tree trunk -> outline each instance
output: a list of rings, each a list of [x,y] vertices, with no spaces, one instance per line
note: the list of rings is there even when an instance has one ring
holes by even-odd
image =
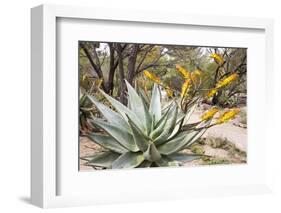
[[[116,44],[116,47],[118,55],[118,68],[120,80],[120,102],[124,104],[125,105],[127,105],[126,92],[125,78],[124,69],[123,60],[122,51],[122,47],[120,43]]]
[[[118,65],[118,60],[115,61],[115,57],[114,55],[115,51],[112,43],[108,43],[108,44],[110,51],[110,66],[109,71],[108,80],[106,84],[106,88],[108,92],[108,94],[112,95],[114,86],[114,79],[115,71]]]
[[[137,57],[139,46],[138,44],[134,44],[132,47],[132,48],[128,61],[128,81],[132,86],[133,82],[133,79],[135,75],[136,71],[135,70]]]

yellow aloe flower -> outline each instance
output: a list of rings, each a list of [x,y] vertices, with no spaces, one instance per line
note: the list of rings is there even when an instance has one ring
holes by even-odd
[[[219,111],[217,107],[214,107],[212,108],[206,112],[201,116],[201,121],[208,120],[212,118],[213,118],[214,115]]]
[[[226,122],[230,120],[235,118],[235,117],[240,111],[241,110],[237,108],[233,108],[235,109],[232,109],[223,113],[218,119],[216,122],[216,124],[221,124]]]
[[[155,75],[152,73],[146,70],[144,70],[144,75],[151,80],[156,83],[160,84],[161,82],[160,78]]]
[[[239,76],[237,73],[235,73],[219,81],[216,85],[216,87],[217,89],[227,85],[236,80]]]
[[[198,79],[198,77],[199,79],[202,73],[203,72],[198,69],[197,69],[191,73],[190,77],[192,80],[192,82],[196,82]]]
[[[182,86],[181,95],[181,97],[184,97],[186,94],[188,90],[191,85],[190,84],[190,79],[186,79]]]
[[[190,78],[190,74],[189,71],[188,71],[179,65],[177,63],[176,68],[178,71],[179,72],[181,73],[184,78]]]
[[[194,72],[193,71],[194,75],[198,76],[198,77],[202,75],[202,71],[198,69],[197,68]]]
[[[213,95],[217,93],[217,88],[214,88],[212,89],[208,92],[207,97],[209,97],[209,98],[213,96]]]
[[[209,56],[212,58],[219,64],[222,64],[224,61],[223,57],[218,54],[214,53],[213,53]]]

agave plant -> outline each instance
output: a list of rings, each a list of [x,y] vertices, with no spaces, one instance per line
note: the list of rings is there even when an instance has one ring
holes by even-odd
[[[90,131],[92,126],[91,125],[88,121],[88,119],[95,115],[99,114],[99,113],[93,105],[92,101],[89,99],[87,94],[92,94],[94,89],[96,89],[100,87],[101,81],[102,80],[98,79],[91,85],[91,88],[87,90],[86,88],[80,88],[79,108],[79,124],[80,122],[79,131],[82,133],[89,131]],[[81,79],[86,78],[86,80],[89,80],[88,79],[84,74],[81,78],[80,76]],[[80,84],[85,84],[85,80],[81,80]],[[86,83],[88,84],[89,83],[88,81]]]
[[[80,132],[83,132],[90,128],[91,125],[89,124],[87,120],[92,116],[93,105],[92,102],[90,102],[86,95],[80,93],[79,108],[79,115],[80,127],[79,125]]]
[[[151,99],[149,104],[145,100],[142,92],[138,92],[126,81],[128,92],[128,106],[124,105],[112,97],[100,90],[103,95],[111,104],[115,109],[115,111],[103,104],[99,102],[92,96],[88,95],[89,99],[103,115],[104,119],[93,117],[89,122],[105,131],[102,133],[90,133],[87,135],[89,139],[103,147],[106,151],[98,153],[94,155],[82,158],[88,161],[87,165],[114,169],[125,168],[148,167],[179,166],[183,165],[183,163],[197,159],[201,157],[201,155],[183,153],[179,151],[187,148],[199,139],[203,134],[210,120],[186,125],[194,107],[192,105],[184,114],[175,102],[171,102],[168,106],[161,108],[161,97],[159,88],[155,83],[152,92]]]

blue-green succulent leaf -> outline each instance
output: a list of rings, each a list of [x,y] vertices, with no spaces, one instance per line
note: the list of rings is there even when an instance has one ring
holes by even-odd
[[[116,100],[112,97],[104,92],[105,91],[99,90],[103,95],[115,108],[127,122],[127,115],[136,123],[138,127],[142,129],[144,128],[143,125],[140,120],[135,113],[134,113],[128,108],[120,102]]]
[[[193,144],[200,138],[201,138],[204,133],[205,133],[207,129],[202,129],[195,137],[186,144],[183,148],[184,149],[189,147]]]
[[[143,153],[139,152],[135,153],[131,152],[128,152],[123,154],[115,160],[112,164],[112,169],[121,169],[125,168],[126,169],[138,167],[145,159],[143,155]]]
[[[141,97],[143,103],[145,116],[146,128],[146,134],[149,135],[153,124],[153,121],[151,115],[150,116],[149,110],[146,103],[145,98],[144,98],[142,93],[140,93],[140,97]],[[141,89],[140,91],[142,91]]]
[[[141,126],[143,130],[147,130],[146,123],[146,119],[145,106],[141,98],[137,93],[133,87],[125,80],[127,86],[128,92],[128,98],[130,105],[130,107],[133,113],[138,116],[138,117],[141,122],[142,126]]]
[[[189,143],[191,142],[193,138],[201,132],[205,130],[204,129],[200,131],[185,131],[180,133],[175,137],[171,140],[166,143],[159,146],[158,145],[158,149],[161,154],[168,155],[172,154],[181,150]]]
[[[140,96],[144,102],[147,107],[149,106],[150,101],[147,95],[143,89],[142,88],[138,88],[138,92]]]
[[[114,152],[122,154],[123,153],[128,152],[128,149],[127,149],[122,145],[115,139],[111,136],[101,135],[103,134],[92,133],[90,133],[86,136],[94,142],[105,148],[110,150]]]
[[[185,117],[185,115],[183,113],[179,112],[178,113],[177,119],[175,127],[168,138],[168,140],[169,140],[178,134],[180,129],[181,125],[182,122]]]
[[[95,97],[88,95],[88,99],[94,104],[103,115],[108,122],[114,125],[115,125],[125,128],[123,129],[127,129],[129,128],[128,124],[121,115],[111,109],[105,105],[99,102],[95,99]]]
[[[152,162],[160,160],[161,156],[161,155],[158,151],[154,143],[150,143],[147,150],[146,151],[145,153],[144,151],[144,155],[145,159]]]
[[[95,119],[89,121],[91,122],[104,130],[110,135],[114,138],[122,145],[127,149],[132,151],[133,152],[139,151],[139,149],[137,145],[135,143],[133,137],[128,130],[124,130],[122,127],[113,125],[109,123],[105,122],[100,119],[95,118]]]
[[[128,120],[130,127],[132,131],[132,133],[135,143],[139,148],[142,152],[146,151],[148,147],[149,142],[149,138],[145,135],[143,133],[136,125],[136,123],[135,125],[129,117]]]
[[[161,98],[159,89],[157,85],[158,84],[154,84],[152,94],[149,110],[150,114],[155,116],[155,119],[156,123],[160,120],[161,116]]]
[[[96,166],[100,167],[111,168],[112,164],[120,155],[116,153],[108,152],[101,152],[103,153],[98,153],[93,156],[84,157],[81,158],[84,159],[88,161],[87,164],[89,166]]]
[[[159,122],[156,122],[154,129],[155,127],[155,129],[161,125],[164,125],[162,124],[166,122],[165,121],[172,106],[171,104],[167,110],[165,110],[165,114],[164,112],[161,117],[158,121]]]
[[[196,107],[195,103],[194,105],[193,105],[188,109],[184,119],[183,125],[187,124],[189,121],[191,117],[191,116],[193,113]]]
[[[174,129],[176,124],[177,118],[178,109],[176,105],[174,105],[171,110],[170,109],[167,116],[168,118],[163,129],[161,134],[154,140],[154,143],[157,145],[159,145],[165,142]]]
[[[160,118],[160,119],[155,126],[153,130],[152,130],[150,134],[150,138],[154,139],[153,140],[155,139],[162,133],[167,121],[169,117],[168,116],[170,109]]]

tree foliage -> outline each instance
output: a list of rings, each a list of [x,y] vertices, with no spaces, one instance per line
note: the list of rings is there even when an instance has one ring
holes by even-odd
[[[207,103],[224,107],[227,106],[233,106],[244,103],[247,90],[246,80],[247,66],[247,50],[242,48],[226,48],[204,47],[186,46],[166,45],[144,44],[112,43],[109,42],[105,43],[97,42],[81,41],[79,44],[79,57],[80,89],[82,93],[89,92],[93,94],[96,92],[96,88],[99,87],[106,93],[114,97],[126,105],[127,101],[125,79],[132,85],[136,83],[143,87],[144,91],[150,91],[154,82],[146,80],[142,74],[144,70],[148,70],[161,78],[164,84],[180,92],[184,80],[177,75],[176,68],[176,64],[180,65],[190,72],[197,70],[202,71],[203,75],[202,82],[206,87],[215,88],[218,82],[235,72],[240,76],[235,83],[227,86],[227,89],[215,91],[211,99],[206,99]],[[221,58],[220,62],[215,58],[211,56],[214,54]]]

